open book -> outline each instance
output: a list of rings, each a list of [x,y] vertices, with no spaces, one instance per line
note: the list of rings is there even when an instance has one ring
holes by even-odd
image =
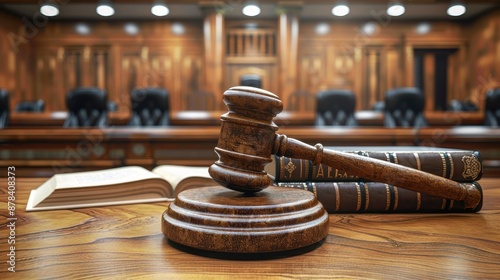
[[[36,189],[32,190],[26,207],[26,211],[66,209],[136,203],[156,202],[173,200],[181,191],[193,188],[217,185],[208,174],[208,167],[199,167],[168,165],[163,165],[155,168],[151,171],[139,166],[122,167],[103,170],[57,174],[53,176]]]

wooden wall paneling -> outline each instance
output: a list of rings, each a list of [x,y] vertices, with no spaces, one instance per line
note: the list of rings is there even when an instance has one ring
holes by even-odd
[[[70,47],[66,47],[64,53],[64,76],[62,77],[64,88],[68,91],[74,88],[79,87],[83,85],[81,70],[81,66],[83,63],[83,50],[80,48]]]
[[[109,84],[110,86],[109,76],[112,76],[110,64],[110,51],[108,46],[104,48],[97,48],[93,49],[92,53],[91,62],[91,80],[90,84],[94,85],[96,87],[107,90],[109,93]]]
[[[456,87],[457,80],[456,78],[459,71],[460,66],[461,65],[457,64],[457,54],[455,53],[448,56],[447,75],[448,73],[447,80],[447,103],[446,101],[447,107],[450,103],[450,101],[454,99],[463,100],[461,96],[462,95],[460,91],[461,90]]]
[[[80,77],[79,78],[81,82],[81,86],[86,87],[91,86],[96,86],[94,85],[93,85],[93,81],[92,62],[92,55],[93,53],[91,47],[85,44],[82,48],[82,52],[80,70],[78,73]]]
[[[277,51],[279,66],[279,94],[283,101],[286,108],[287,104],[288,98],[298,87],[297,80],[297,67],[298,55],[299,33],[299,20],[298,15],[301,9],[295,6],[287,7],[281,7],[281,12],[278,16],[278,27],[277,31],[278,37]]]
[[[179,72],[174,69],[180,69],[180,55],[178,49],[168,48],[151,48],[148,57],[144,57],[142,60],[141,76],[139,82],[140,87],[159,87],[167,89],[171,94],[174,93],[179,92],[179,86],[175,80],[181,78]]]
[[[47,110],[66,110],[65,95],[61,90],[62,90],[61,84],[64,79],[65,71],[61,71],[63,67],[60,59],[62,50],[57,48],[46,48],[42,49],[38,49],[36,53],[35,83],[37,96],[41,96],[45,101]]]
[[[311,50],[306,53],[301,54],[300,59],[300,65],[298,77],[299,79],[299,89],[305,89],[311,93],[315,94],[322,89],[327,87],[323,85],[325,75],[324,73],[326,69],[324,63],[326,60],[326,54],[324,49],[314,49],[316,50]]]
[[[364,93],[361,97],[360,103],[361,109],[366,109],[371,108],[376,101],[376,96],[379,96],[381,76],[381,67],[380,63],[381,59],[380,55],[380,49],[376,48],[366,48],[365,51],[366,60],[365,58],[366,63],[364,67],[365,71],[365,88]]]
[[[224,66],[225,26],[225,20],[223,15],[220,10],[217,9],[216,5],[207,4],[202,9],[205,15],[203,26],[204,49],[205,67],[204,71],[205,75],[205,90],[209,92],[213,92],[217,99],[217,104],[222,104],[222,93],[225,89],[223,85],[224,83]]]
[[[363,51],[361,46],[355,46],[354,49],[354,75],[353,84],[354,82],[353,89],[354,93],[356,96],[356,110],[361,110],[361,99],[363,87],[364,71],[362,71],[363,67]]]
[[[109,74],[110,83],[108,95],[108,99],[116,103],[119,112],[130,112],[128,93],[122,93],[121,80],[122,76],[121,75],[121,63],[122,49],[120,45],[115,44],[111,46],[110,61],[110,76]]]
[[[182,79],[183,83],[181,84],[180,99],[181,106],[179,107],[183,110],[193,110],[189,106],[188,97],[203,92],[205,96],[200,96],[197,98],[204,103],[199,105],[205,105],[195,108],[210,111],[218,110],[218,104],[216,104],[214,94],[221,94],[205,91],[204,86],[203,63],[204,57],[200,54],[186,54],[182,56]]]
[[[331,44],[328,46],[327,57],[327,74],[326,74],[328,86],[329,88],[333,88],[353,90],[354,84],[354,77],[357,73],[354,73],[354,54],[351,50],[347,50],[340,47],[336,44]]]
[[[425,106],[425,111],[432,111],[434,108],[435,83],[435,58],[434,54],[430,53],[425,53],[424,58],[424,84]]]
[[[377,89],[374,95],[371,96],[370,103],[369,107],[364,108],[369,109],[373,107],[373,106],[377,101],[381,100],[388,88],[387,83],[388,78],[393,74],[388,72],[388,45],[384,45],[379,48],[378,65],[378,82]]]
[[[484,110],[485,104],[486,91],[491,88],[500,87],[500,10],[496,9],[480,18],[470,26],[468,40],[470,43],[467,55],[469,59],[468,74],[469,85],[468,90],[472,99],[476,102],[481,111]]]
[[[415,75],[414,68],[414,52],[413,45],[405,43],[403,47],[403,61],[404,65],[403,82],[402,86],[405,87],[411,87],[415,85],[415,81],[414,79]]]
[[[404,71],[401,60],[400,53],[400,49],[396,48],[387,48],[386,51],[387,66],[386,71],[386,84],[385,86],[386,90],[401,87],[402,83],[402,78]],[[379,100],[383,100],[384,96],[384,92],[381,92],[381,95],[377,96]]]
[[[10,105],[13,109],[17,103],[22,100],[31,99],[33,94],[29,86],[33,84],[28,79],[27,71],[30,70],[25,63],[29,61],[29,51],[26,47],[29,41],[22,32],[22,24],[19,19],[0,9],[0,39],[0,62],[2,63],[2,67],[0,67],[0,88],[8,90],[10,99]],[[17,82],[20,80],[24,81],[21,83]]]
[[[458,49],[458,50],[452,57],[455,61],[456,65],[455,69],[454,86],[454,92],[456,92],[456,96],[461,100],[472,100],[470,93],[467,89],[470,88],[471,81],[470,80],[470,71],[469,64],[468,60],[470,59],[467,55],[469,47],[467,44],[462,44]]]
[[[127,104],[127,111],[131,110],[130,109],[130,96],[132,89],[139,85],[138,77],[139,77],[138,71],[139,73],[141,66],[140,49],[131,50],[123,48],[120,59],[120,64],[118,80],[120,81],[120,85],[119,89],[120,95],[120,104]]]

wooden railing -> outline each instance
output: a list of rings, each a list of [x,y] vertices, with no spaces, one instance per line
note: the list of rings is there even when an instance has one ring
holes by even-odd
[[[229,56],[276,56],[276,35],[274,30],[270,29],[231,29],[226,34],[226,54]]]

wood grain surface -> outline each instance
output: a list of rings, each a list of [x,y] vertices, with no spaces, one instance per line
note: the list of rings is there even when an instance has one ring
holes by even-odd
[[[483,178],[480,182],[484,188],[484,209],[475,214],[358,214],[330,215],[329,233],[323,244],[316,249],[306,253],[278,259],[256,260],[223,259],[188,253],[171,246],[161,232],[161,215],[169,203],[142,204],[26,213],[24,209],[30,190],[42,183],[46,178],[17,178],[15,201],[16,274],[9,272],[7,261],[9,232],[6,228],[8,215],[7,208],[6,178],[0,178],[1,189],[0,212],[3,217],[1,225],[0,279],[38,279],[45,278],[70,279],[93,278],[105,279],[154,278],[171,279],[328,279],[337,278],[376,279],[495,279],[500,277],[500,179]]]

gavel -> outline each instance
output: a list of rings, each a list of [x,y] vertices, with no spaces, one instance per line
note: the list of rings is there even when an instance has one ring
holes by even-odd
[[[271,155],[283,156],[307,160],[311,160],[315,165],[324,164],[344,171],[364,179],[380,182],[446,199],[450,199],[464,202],[466,208],[475,208],[481,200],[481,192],[471,184],[467,185],[415,169],[379,160],[333,150],[324,149],[320,143],[312,146],[284,135],[276,134],[278,126],[274,124],[273,118],[282,111],[283,107],[282,103],[278,96],[268,91],[251,87],[238,86],[228,89],[223,96],[223,100],[229,109],[227,113],[221,116],[221,131],[215,151],[220,159],[210,166],[209,172],[214,181],[227,188],[249,194],[259,192],[272,184],[272,180],[264,170],[265,165],[271,162]]]

